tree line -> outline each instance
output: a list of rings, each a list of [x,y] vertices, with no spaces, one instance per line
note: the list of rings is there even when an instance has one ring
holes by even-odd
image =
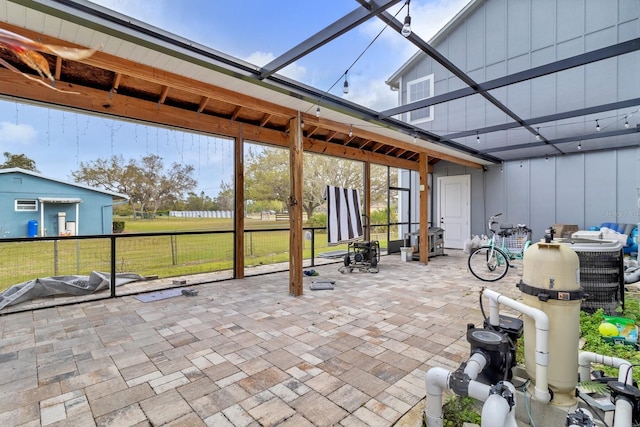
[[[158,155],[148,153],[139,160],[125,159],[121,154],[82,163],[70,174],[75,182],[128,196],[128,206],[135,219],[139,216],[154,218],[160,210],[233,210],[235,206],[233,178],[230,182],[222,181],[217,196],[211,197],[203,191],[196,193],[192,190],[199,184],[193,177],[194,166],[175,163],[165,166],[163,159]],[[245,209],[250,212],[273,210],[278,211],[287,211],[287,201],[290,193],[289,154],[285,149],[258,146],[249,149],[244,161],[245,183]],[[312,217],[317,208],[324,204],[324,190],[327,185],[363,189],[363,163],[359,162],[316,154],[305,153],[303,159],[303,208],[308,218]],[[372,203],[385,201],[388,179],[385,168],[372,169],[371,178]],[[13,154],[4,152],[5,161],[0,168],[17,167],[37,172],[35,161],[22,154]]]

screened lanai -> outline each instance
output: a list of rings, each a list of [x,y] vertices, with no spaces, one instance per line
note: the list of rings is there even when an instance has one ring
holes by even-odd
[[[430,41],[423,40],[415,31],[403,39],[416,47],[417,53],[407,66],[426,54],[447,71],[458,89],[384,111],[374,111],[278,74],[287,65],[319,49],[371,19],[380,20],[397,33],[402,31],[404,15],[409,15],[410,1],[354,2],[353,10],[307,39],[292,42],[291,48],[264,66],[256,66],[86,1],[6,1],[0,10],[4,30],[44,43],[73,47],[97,47],[97,52],[86,59],[75,61],[44,53],[60,91],[50,90],[3,67],[0,90],[5,98],[89,113],[234,138],[235,199],[243,201],[243,167],[240,154],[247,140],[290,149],[291,194],[290,215],[291,294],[300,294],[302,275],[300,248],[304,237],[301,226],[302,209],[295,201],[301,199],[301,156],[303,152],[318,153],[363,161],[366,168],[376,164],[417,171],[419,175],[419,225],[422,263],[427,263],[429,195],[428,177],[435,164],[442,161],[478,170],[509,160],[534,157],[566,154],[565,146],[570,141],[605,138],[606,142],[592,144],[586,149],[597,150],[631,145],[639,127],[630,125],[595,134],[580,126],[550,138],[540,134],[538,125],[583,117],[585,122],[597,113],[631,107],[637,100],[631,99],[537,117],[520,113],[515,103],[498,90],[532,81],[539,83],[546,76],[618,58],[626,59],[640,48],[637,39],[602,47],[495,79],[475,79],[430,44],[446,33],[446,27]],[[429,131],[400,119],[408,112],[458,101],[465,98],[488,105],[502,114],[502,123],[447,131]],[[242,277],[245,239],[241,231],[235,236],[236,277]],[[4,49],[1,56],[7,63],[23,72],[34,75],[34,71]],[[456,16],[452,23],[461,22],[484,2],[471,0]],[[243,203],[236,203],[235,228],[243,231]],[[479,147],[474,142],[480,137],[492,141],[492,145]],[[370,209],[365,181],[364,211]],[[395,75],[388,80],[392,88],[396,87]],[[79,92],[80,96],[69,96],[65,91]],[[389,10],[401,8],[394,16]]]

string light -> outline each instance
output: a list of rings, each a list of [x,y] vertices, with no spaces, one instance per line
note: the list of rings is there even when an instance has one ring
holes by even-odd
[[[624,126],[625,128],[629,128],[629,124],[628,119],[629,118],[625,117],[625,121]]]
[[[476,141],[479,145],[480,142],[479,131],[476,131]]]
[[[353,136],[353,132],[352,125],[350,125],[349,133],[349,137],[352,137]]]
[[[320,117],[320,108],[321,107],[317,106],[316,113],[316,117]]]
[[[414,133],[413,136],[413,143],[416,143],[417,141],[417,134]]]
[[[537,140],[541,140],[541,136],[539,132],[539,126],[537,129],[536,138]]]
[[[581,142],[582,141],[580,141],[577,148],[579,149],[577,150],[581,150],[582,147]]]
[[[596,119],[596,131],[599,132],[601,130],[598,119]]]
[[[404,24],[402,28],[401,33],[404,37],[408,37],[410,36],[412,32],[411,25],[411,17],[409,12],[410,0],[406,0],[407,10],[407,14],[404,20]]]
[[[349,92],[349,84],[347,79],[347,75],[348,71],[349,70],[345,71],[344,76],[343,92],[344,94],[348,94]]]
[[[304,129],[305,125],[304,120],[301,120],[301,122],[300,127]]]

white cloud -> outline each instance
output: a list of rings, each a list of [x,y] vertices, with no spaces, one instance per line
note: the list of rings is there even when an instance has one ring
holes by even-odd
[[[6,122],[0,122],[0,142],[18,145],[29,145],[34,142],[38,134],[35,128],[28,124],[17,124],[11,123],[4,121]]]
[[[350,93],[344,97],[348,100],[376,111],[382,111],[397,106],[398,100],[397,92],[391,90],[383,79],[373,79],[367,78],[363,79],[353,78],[350,81]]]
[[[277,73],[300,82],[305,78],[307,71],[305,67],[299,66],[294,62],[278,72]],[[275,57],[273,53],[269,53],[257,51],[250,54],[247,58],[243,58],[243,60],[257,66],[261,67],[271,62]]]
[[[272,53],[261,52],[257,51],[259,52],[254,52],[244,59],[246,61],[257,66],[262,67],[270,62],[276,58]]]

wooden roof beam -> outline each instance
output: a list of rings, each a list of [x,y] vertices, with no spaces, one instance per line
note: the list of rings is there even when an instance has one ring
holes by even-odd
[[[264,115],[260,123],[260,126],[263,127],[269,122],[273,115],[268,113]]]
[[[117,93],[121,80],[122,74],[116,72],[114,78],[114,80],[112,84],[111,90],[113,93]]]
[[[198,113],[202,113],[202,112],[206,107],[206,106],[208,103],[210,98],[209,98],[205,96],[202,97],[197,110]]]
[[[348,137],[344,140],[343,145],[349,145],[350,142],[354,141],[356,137],[355,136],[351,136],[349,137]],[[362,148],[361,146],[360,148]]]
[[[366,148],[365,147],[373,142],[374,141],[370,139],[366,139],[359,147],[362,149]]]
[[[317,126],[312,126],[307,132],[306,137],[308,137],[308,138],[315,134],[315,132],[320,128]]]
[[[234,110],[231,115],[231,120],[236,120],[240,112],[242,107],[239,104]]]
[[[54,77],[56,81],[60,80],[61,76],[62,62],[62,58],[58,56],[56,59],[55,69],[54,73]]]
[[[170,87],[168,86],[164,86],[160,98],[158,102],[158,104],[164,104],[165,101],[167,97]]]

